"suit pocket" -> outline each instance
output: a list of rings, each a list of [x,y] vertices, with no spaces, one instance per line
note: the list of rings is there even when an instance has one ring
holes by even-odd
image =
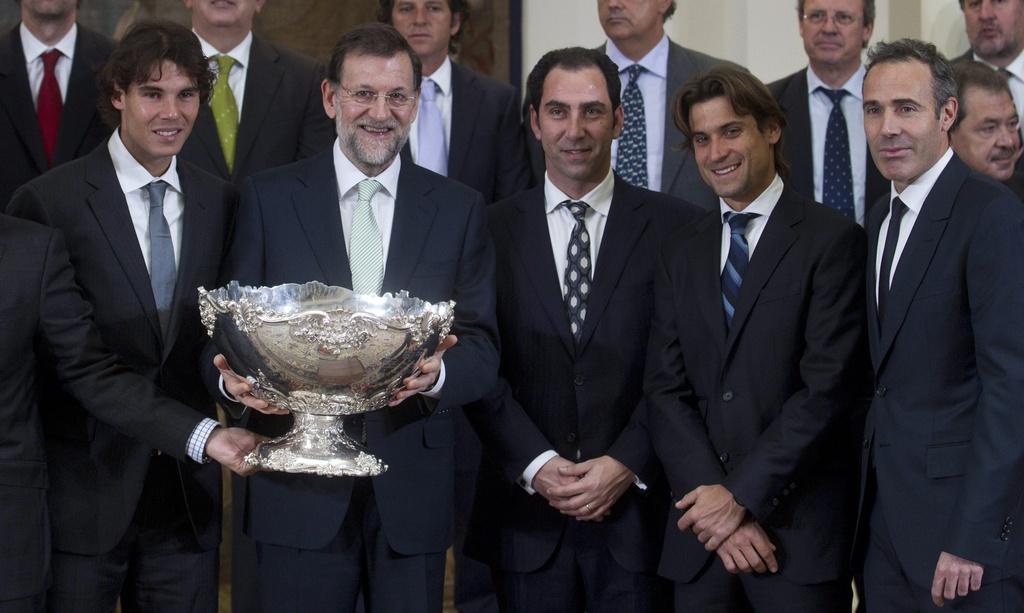
[[[759,295],[757,300],[757,304],[763,304],[780,300],[801,295],[801,288],[799,284],[792,284],[782,287],[772,287],[764,289]]]
[[[928,478],[943,478],[964,475],[966,468],[967,459],[970,451],[970,441],[965,441],[929,446],[926,451],[926,473]]]
[[[48,484],[46,461],[14,460],[8,460],[0,462],[0,485],[27,488],[46,489]]]
[[[952,275],[944,275],[931,279],[927,279],[922,282],[914,296],[914,300],[949,294],[960,291],[960,279]]]

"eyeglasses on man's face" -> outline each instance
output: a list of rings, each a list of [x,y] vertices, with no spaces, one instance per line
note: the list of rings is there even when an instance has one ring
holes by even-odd
[[[831,14],[832,22],[838,26],[845,27],[851,26],[861,18],[856,14],[843,11],[836,11]],[[818,26],[824,25],[829,18],[829,11],[821,10],[813,10],[802,15],[803,20],[813,25]]]
[[[377,102],[378,98],[383,98],[387,106],[394,109],[398,109],[406,107],[415,99],[415,95],[410,95],[402,91],[378,92],[366,89],[351,90],[343,86],[339,85],[339,89],[344,93],[344,98],[358,105],[368,107],[373,105]]]

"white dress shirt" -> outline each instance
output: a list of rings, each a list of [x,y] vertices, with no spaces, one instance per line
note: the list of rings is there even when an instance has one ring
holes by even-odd
[[[236,47],[223,54],[193,30],[200,43],[203,54],[209,59],[209,65],[216,75],[219,71],[216,55],[228,55],[235,61],[228,76],[228,85],[234,97],[239,115],[239,119],[241,119],[247,73],[253,36],[251,30]]]
[[[58,59],[54,68],[55,76],[59,86],[62,101],[66,101],[67,92],[77,36],[77,24],[73,24],[69,31],[56,45],[48,46],[41,42],[30,32],[23,22],[19,30],[33,103],[37,105],[37,100],[44,74],[44,66],[42,58],[42,54],[52,49],[60,51],[62,55]]]
[[[891,202],[898,196],[907,208],[900,221],[898,238],[888,280],[890,288],[895,275],[900,258],[925,201],[937,180],[953,156],[953,152],[950,147],[934,165],[904,189],[902,193],[897,193],[895,185],[891,185],[891,191],[889,211],[885,216],[881,225],[878,240],[875,266],[876,286],[876,307],[879,284],[879,278],[884,247],[887,237],[889,219],[891,215]]]
[[[444,61],[433,74],[423,76],[423,80],[430,78],[437,86],[435,97],[435,103],[440,111],[444,128],[445,150],[450,151],[452,115],[452,66],[450,58],[446,57]],[[419,158],[418,145],[418,130],[419,114],[410,126],[409,145],[413,161],[417,162]]]
[[[118,182],[124,194],[137,239],[148,271],[150,270],[149,210],[149,195],[147,185],[160,179],[168,184],[164,199],[164,214],[170,229],[176,268],[179,264],[183,223],[184,201],[176,168],[176,157],[172,157],[170,165],[163,175],[154,178],[126,149],[117,129],[108,140],[108,151],[111,157]],[[204,452],[208,439],[219,424],[216,420],[205,418],[194,428],[186,443],[186,451],[190,458],[199,463],[209,462]]]
[[[1024,121],[1024,50],[1005,68],[1008,73],[1008,82],[1016,110],[1019,117]],[[973,54],[973,59],[998,70],[998,67],[991,64],[980,58],[977,54]]]
[[[666,34],[651,51],[637,62],[632,61],[623,54],[610,39],[606,43],[606,54],[619,68],[621,87],[623,95],[629,82],[628,68],[634,64],[639,64],[645,69],[638,78],[637,83],[643,98],[644,105],[647,147],[648,190],[659,191],[662,186],[662,166],[665,149],[665,124],[668,57],[669,53],[669,40]],[[612,168],[616,167],[618,138],[612,144]]]
[[[584,217],[584,224],[591,239],[589,244],[592,280],[596,272],[602,237],[612,203],[614,187],[614,175],[610,169],[605,178],[591,191],[579,199],[570,198],[552,183],[546,173],[544,187],[546,216],[553,255],[563,297],[567,289],[564,284],[568,247],[576,221],[571,212],[560,204],[566,200],[586,202],[590,207]],[[518,483],[531,495],[536,492],[532,487],[533,480],[541,468],[551,459],[559,455],[552,449],[539,454],[524,470]],[[647,487],[636,476],[633,482],[643,490]],[[579,461],[578,456],[571,461]]]
[[[840,103],[847,127],[853,186],[854,207],[857,223],[863,226],[865,213],[865,191],[867,156],[867,148],[863,120],[863,106],[862,91],[866,68],[862,65],[843,85],[835,89],[844,89],[848,92]],[[808,65],[807,75],[811,132],[814,196],[815,201],[822,202],[825,147],[828,122],[833,106],[831,99],[824,92],[816,91],[818,87],[833,89],[823,82]]]
[[[759,215],[748,221],[744,233],[748,246],[748,259],[752,257],[764,229],[783,191],[784,184],[780,176],[776,174],[773,180],[766,189],[751,202],[741,213],[751,213]],[[737,212],[728,205],[724,200],[720,198],[720,204],[722,231],[720,266],[720,274],[725,268],[731,243],[731,226],[724,221],[724,213],[729,212]]]

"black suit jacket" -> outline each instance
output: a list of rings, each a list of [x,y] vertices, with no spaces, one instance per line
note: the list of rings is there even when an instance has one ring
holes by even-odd
[[[534,572],[551,557],[569,521],[539,494],[529,495],[517,482],[530,461],[551,448],[572,462],[610,455],[635,472],[650,487],[647,493],[631,486],[601,525],[615,560],[629,571],[655,571],[659,549],[659,535],[668,504],[663,477],[651,450],[642,403],[642,376],[652,304],[651,286],[657,249],[668,234],[699,214],[699,208],[662,194],[636,188],[616,178],[611,209],[606,224],[578,349],[571,335],[554,259],[552,252],[542,185],[490,207],[490,225],[498,256],[498,319],[502,340],[501,383],[486,399],[467,408],[466,413],[481,437],[485,453],[491,460],[480,477],[467,548],[472,555],[510,572]]]
[[[1024,268],[1020,264],[1020,247],[1024,242],[1024,207],[1007,189],[971,171],[954,155],[927,197],[895,269],[885,322],[879,329],[876,314],[875,266],[878,235],[887,210],[878,206],[870,217],[867,286],[870,349],[877,389],[867,418],[865,443],[874,455],[877,495],[896,552],[911,581],[919,585],[930,586],[940,550],[983,564],[985,584],[1024,572],[1024,546],[1012,523],[1021,519],[1024,502],[1024,422],[1021,401],[1024,396]],[[865,449],[862,470],[867,471],[869,452]]]
[[[21,187],[11,200],[10,213],[62,230],[78,282],[94,311],[95,320],[105,343],[125,364],[173,397],[207,416],[215,417],[214,406],[202,382],[198,366],[207,336],[198,314],[196,287],[215,287],[237,199],[235,188],[179,159],[177,167],[185,199],[181,253],[167,341],[162,340],[148,272],[105,142],[88,155],[59,167]],[[75,400],[65,394],[49,372],[41,376],[40,404],[45,430],[52,488],[49,497],[55,549],[94,556],[108,551],[121,540],[136,508],[153,449],[149,445],[128,437],[86,414]],[[220,470],[215,464],[178,463],[182,482],[168,485],[183,488],[198,542],[204,550],[217,546],[220,534]],[[136,399],[127,395],[122,402],[137,408]]]
[[[0,215],[0,299],[0,391],[0,526],[0,549],[5,552],[0,558],[0,602],[43,593],[51,546],[46,507],[48,473],[37,400],[37,365],[45,360],[56,373],[61,385],[89,411],[129,435],[143,437],[158,448],[184,459],[187,438],[202,417],[183,406],[156,396],[153,386],[121,365],[103,345],[91,318],[91,308],[74,282],[74,274],[60,233],[33,223]],[[70,405],[55,408],[70,415],[78,409]],[[131,405],[124,403],[126,397],[134,399]]]
[[[247,176],[263,170],[287,164],[312,155],[329,147],[335,138],[334,126],[324,111],[321,92],[321,82],[324,76],[323,67],[309,58],[254,36],[252,42],[236,142],[235,160],[232,172],[228,172],[210,106],[202,105],[192,133],[182,149],[180,157],[225,180],[238,184]]]
[[[719,199],[700,176],[693,153],[688,149],[686,139],[675,125],[673,115],[676,93],[691,78],[708,70],[716,65],[728,62],[679,45],[670,41],[667,69],[664,127],[665,139],[660,192],[688,201],[708,210],[718,208]],[[530,124],[528,100],[524,105],[524,125],[534,184],[543,184],[545,168],[543,151],[539,141],[534,137]],[[604,53],[605,44],[598,48]]]
[[[526,188],[531,178],[520,127],[519,108],[515,89],[452,61],[452,117],[448,159],[448,177],[464,184],[483,194],[485,201],[489,204],[516,194]],[[412,161],[409,144],[402,149],[403,161]]]
[[[0,150],[0,211],[4,210],[13,193],[18,187],[48,170],[35,108],[31,93],[19,29],[15,28],[0,39],[0,143],[4,143]],[[108,137],[112,130],[103,123],[97,113],[95,75],[104,64],[114,45],[108,38],[79,24],[72,65],[55,148],[53,166],[58,165],[86,154]]]
[[[443,551],[450,543],[453,470],[453,423],[449,409],[477,399],[494,386],[497,369],[497,333],[494,318],[494,253],[485,225],[485,208],[481,194],[413,164],[403,163],[400,172],[383,292],[405,291],[430,302],[456,300],[454,332],[459,343],[444,355],[446,374],[442,397],[432,412],[421,397],[411,398],[399,406],[367,414],[365,420],[369,450],[389,465],[388,471],[372,480],[374,493],[388,543],[396,551],[405,555]],[[224,276],[247,285],[274,285],[318,280],[333,286],[351,287],[351,277],[340,212],[332,149],[314,157],[254,176],[244,182],[242,202]],[[321,549],[336,535],[345,516],[354,479],[265,472],[248,479],[245,531],[257,541],[304,549]],[[253,414],[247,419],[251,429],[268,434],[282,434],[291,418]]]
[[[867,373],[863,295],[865,239],[863,230],[850,220],[785,188],[758,241],[742,284],[731,328],[726,332],[720,284],[721,212],[710,212],[673,239],[663,251],[655,280],[655,306],[646,376],[646,389],[654,445],[676,500],[700,485],[723,484],[763,527],[776,547],[782,573],[790,582],[808,584],[843,578],[847,573],[855,519],[857,446],[863,414],[856,403]],[[682,534],[675,525],[681,514],[673,508],[666,526],[661,573],[677,581],[691,582],[711,556],[691,533]]]
[[[785,114],[786,123],[783,155],[790,165],[790,176],[787,182],[794,190],[813,200],[815,196],[812,136],[807,79],[807,68],[769,84],[769,88]],[[865,217],[879,198],[889,193],[889,182],[880,174],[869,152],[865,146],[866,153],[865,168]]]

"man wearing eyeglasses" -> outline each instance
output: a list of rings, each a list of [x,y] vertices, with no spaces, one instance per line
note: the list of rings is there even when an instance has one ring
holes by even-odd
[[[385,24],[369,24],[345,33],[334,48],[322,89],[324,110],[336,122],[337,144],[315,157],[252,176],[243,183],[243,195],[224,275],[251,286],[317,280],[367,295],[404,290],[425,301],[456,301],[453,331],[397,394],[390,408],[350,420],[345,426],[390,466],[386,473],[372,479],[265,473],[249,485],[245,511],[246,532],[256,541],[262,611],[352,611],[361,590],[369,612],[441,612],[445,550],[451,543],[451,511],[453,503],[453,422],[450,410],[478,399],[495,385],[498,359],[495,315],[494,252],[486,226],[484,198],[479,193],[400,158],[417,110],[422,64],[400,32]],[[267,434],[284,432],[289,420],[245,393],[251,388],[219,359],[226,392],[258,412],[249,416],[250,429]]]
[[[800,193],[839,211],[863,225],[865,213],[887,189],[887,185],[868,153],[863,127],[861,90],[865,72],[860,55],[872,35],[875,10],[875,0],[797,0],[797,10],[800,33],[809,62],[809,66],[768,86],[786,115],[787,125],[784,154],[791,167],[790,185]]]

